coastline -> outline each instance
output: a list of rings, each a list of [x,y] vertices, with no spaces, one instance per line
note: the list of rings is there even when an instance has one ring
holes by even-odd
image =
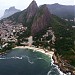
[[[60,73],[61,75],[65,75],[67,74],[64,74],[68,72],[64,72],[61,68],[60,66],[59,68],[59,63],[55,54],[54,51],[47,51],[49,50],[46,51],[43,49],[30,46],[18,46],[12,49],[20,48],[29,49],[31,49],[31,50],[40,52],[49,56],[50,58],[51,56],[52,64],[53,65],[55,65]]]
[[[60,60],[59,60],[58,56],[54,54],[52,58],[53,58],[54,62],[54,64],[58,66],[60,68],[60,72],[61,71],[66,74],[71,75],[75,75],[75,73],[71,70],[68,68],[66,67],[70,67],[66,64],[65,63],[64,61],[62,61],[61,57]]]
[[[63,65],[59,62],[57,54],[56,56],[54,51],[45,50],[40,48],[36,48],[35,46],[31,47],[33,46],[17,46],[11,49],[13,49],[21,48],[22,49],[30,49],[37,52],[40,52],[47,55],[47,56],[51,57],[52,63],[52,65],[55,65],[60,73],[62,74],[60,75],[66,75],[68,73],[72,73],[68,75],[74,75],[71,71],[67,71],[63,68],[65,67],[60,66]],[[3,54],[7,54],[10,50],[9,50],[5,52],[3,52]]]
[[[11,49],[21,48],[28,49],[30,49],[34,51],[37,51],[45,54],[49,56],[49,57],[52,56],[53,56],[54,52],[52,51],[47,51],[49,50],[46,51],[43,49],[30,46],[18,46]]]

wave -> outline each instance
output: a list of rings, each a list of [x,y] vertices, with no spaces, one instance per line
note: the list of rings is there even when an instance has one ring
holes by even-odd
[[[1,57],[0,60],[3,59],[22,59],[22,57]]]
[[[60,72],[60,68],[56,65],[54,64],[54,60],[52,59],[52,55],[51,57],[51,66],[55,66],[49,71],[48,71],[47,75],[53,75],[50,73],[54,70],[52,69],[57,69],[57,70],[59,73],[59,75],[67,75],[61,71]],[[72,74],[67,74],[70,75]]]
[[[7,59],[5,58],[0,58],[1,59]]]
[[[0,60],[7,59],[20,59],[27,58],[28,62],[31,64],[35,63],[29,59],[31,58],[25,55],[24,56],[18,57],[19,56],[7,57],[0,57]]]
[[[48,62],[49,61],[44,58],[39,58],[41,57],[34,59],[36,60],[43,60],[48,63]],[[50,66],[50,63],[49,64]]]
[[[22,57],[11,57],[11,59],[22,59]]]
[[[31,58],[25,55],[21,57],[24,57],[22,58],[26,57],[27,58],[29,63],[31,64],[35,63],[29,59]]]
[[[44,58],[38,58],[36,59],[42,60]]]
[[[18,57],[19,56],[9,57],[0,57],[0,60],[7,59],[22,59],[26,57],[27,58],[29,63],[32,64],[35,62],[31,61],[29,57],[25,55],[24,56]]]

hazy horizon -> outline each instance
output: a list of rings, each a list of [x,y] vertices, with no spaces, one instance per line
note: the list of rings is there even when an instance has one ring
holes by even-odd
[[[0,0],[0,17],[2,17],[4,13],[5,10],[11,8],[9,7],[15,6],[15,8],[22,10],[26,9],[33,0],[27,0],[29,1],[23,0],[6,0],[8,1],[4,0]],[[63,5],[75,5],[74,2],[75,4],[75,1],[73,0],[64,0],[66,1],[62,0],[51,0],[53,1],[48,0],[44,0],[40,1],[41,0],[35,0],[38,6],[44,4],[51,4],[58,3]]]

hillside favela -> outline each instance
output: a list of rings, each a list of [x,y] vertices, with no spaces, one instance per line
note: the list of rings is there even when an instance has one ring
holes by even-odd
[[[4,13],[0,18],[0,75],[75,75],[75,14],[74,16],[75,10],[75,5],[66,5],[60,4],[55,2],[54,4],[49,4],[44,3],[39,5],[38,0],[32,0],[26,8],[22,10],[21,9],[17,9],[14,5],[10,6],[10,8],[6,8],[4,11]],[[14,0],[13,1],[11,0],[12,2],[10,3],[13,3]],[[7,3],[10,5],[8,2]],[[1,6],[1,2],[0,4]],[[1,11],[0,13],[1,15]],[[19,0],[18,1],[19,3]],[[41,1],[40,2],[41,4]],[[19,6],[20,8],[20,5]]]

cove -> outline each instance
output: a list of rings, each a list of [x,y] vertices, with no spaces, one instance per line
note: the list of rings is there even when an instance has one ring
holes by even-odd
[[[17,48],[12,50],[8,53],[6,54],[8,55],[0,56],[0,75],[61,75],[59,71],[55,65],[52,65],[51,61],[52,63],[51,57],[48,56],[40,52],[34,51],[30,49],[26,49],[22,48],[24,49],[20,48]]]

